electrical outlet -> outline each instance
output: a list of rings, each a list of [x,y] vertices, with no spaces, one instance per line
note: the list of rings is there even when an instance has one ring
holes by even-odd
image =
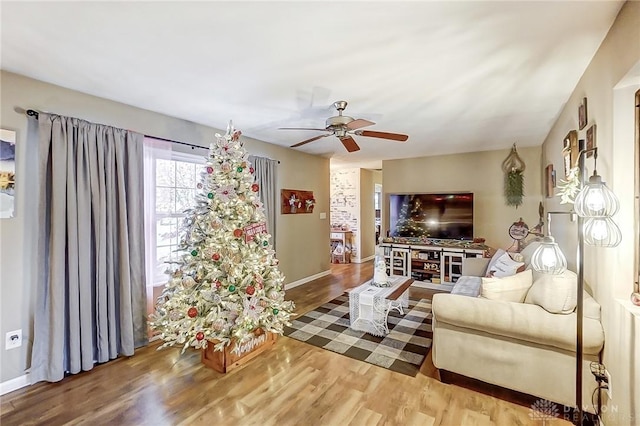
[[[605,369],[605,374],[607,378],[607,387],[606,392],[608,396],[609,400],[612,400],[612,381],[611,376],[608,370]]]
[[[14,330],[16,331],[11,331],[6,333],[5,348],[7,350],[19,347],[22,345],[22,330]]]

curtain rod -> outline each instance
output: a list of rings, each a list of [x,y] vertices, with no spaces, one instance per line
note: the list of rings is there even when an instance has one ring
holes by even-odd
[[[159,140],[177,144],[188,146],[192,149],[204,149],[208,150],[210,148],[184,142],[168,139],[146,134],[143,136]],[[27,116],[31,116],[38,120],[39,117],[39,111],[33,110],[34,109],[29,109],[25,111]],[[278,159],[278,165],[280,162]]]

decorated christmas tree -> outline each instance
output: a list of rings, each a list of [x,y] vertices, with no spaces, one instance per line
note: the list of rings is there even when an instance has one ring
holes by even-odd
[[[283,333],[283,326],[287,325],[294,306],[292,301],[284,301],[283,278],[266,228],[264,208],[258,197],[259,186],[255,182],[254,172],[240,138],[240,131],[234,130],[230,123],[225,135],[216,134],[216,141],[211,144],[208,160],[203,169],[196,206],[189,210],[183,226],[180,243],[180,260],[157,301],[155,313],[151,317],[150,325],[165,342],[160,348],[177,345],[199,349],[213,343],[216,350],[222,350],[233,341],[239,344],[249,341],[258,329],[279,334]]]

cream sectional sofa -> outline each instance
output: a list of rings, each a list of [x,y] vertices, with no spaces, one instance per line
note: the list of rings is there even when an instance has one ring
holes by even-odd
[[[444,293],[434,295],[432,304],[433,316],[433,363],[439,369],[448,371],[521,392],[571,407],[575,406],[576,324],[576,313],[551,313],[528,298],[523,303]],[[592,297],[585,293],[584,299],[583,340],[583,406],[587,411],[595,412],[591,402],[592,394],[597,384],[590,370],[591,361],[598,361],[604,342],[604,334],[600,319],[600,306]],[[463,264],[463,276],[483,275],[490,259],[467,259]],[[552,302],[567,295],[553,295],[555,285],[545,287],[546,297]],[[525,265],[528,265],[535,246],[530,245],[523,252]],[[533,273],[533,286],[551,278]],[[575,293],[575,273],[564,282],[573,280]]]

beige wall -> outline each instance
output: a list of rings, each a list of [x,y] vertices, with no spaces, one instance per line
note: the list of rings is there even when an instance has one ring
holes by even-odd
[[[584,140],[587,127],[597,123],[596,143],[598,150],[597,171],[621,200],[621,210],[614,218],[623,233],[623,241],[620,246],[610,249],[600,249],[586,246],[584,260],[585,278],[602,308],[605,336],[604,363],[612,376],[613,399],[609,402],[605,396],[604,424],[640,424],[640,309],[630,307],[629,296],[633,288],[633,270],[634,254],[639,248],[634,246],[633,234],[635,225],[633,201],[633,152],[633,94],[640,86],[640,73],[636,67],[635,78],[624,80],[627,73],[640,62],[640,2],[626,2],[608,34],[557,119],[543,146],[543,166],[551,162],[557,170],[562,168],[561,146],[563,138],[569,130],[578,129],[577,116],[578,107],[583,97],[588,99],[588,126],[579,132],[579,138]],[[577,239],[575,224],[559,218],[554,221],[552,230],[570,263],[575,267],[575,250]],[[546,210],[569,210],[570,206],[560,205],[557,199],[546,201]],[[593,173],[593,161],[586,159],[588,173]]]
[[[17,131],[17,151],[16,218],[0,221],[0,316],[1,322],[0,337],[15,329],[22,329],[25,344],[20,348],[2,352],[0,358],[0,383],[23,375],[29,364],[32,333],[32,323],[34,299],[32,289],[35,278],[32,273],[33,264],[42,260],[32,258],[35,251],[35,230],[38,224],[35,210],[38,191],[36,185],[37,141],[26,137],[34,133],[27,131],[28,123],[26,115],[14,112],[15,107],[29,108],[82,118],[91,121],[134,130],[145,134],[207,146],[213,140],[216,129],[81,93],[3,71],[0,75],[1,110],[0,117],[2,127]],[[313,214],[277,215],[277,255],[287,283],[328,271],[329,221],[319,219],[320,212],[329,212],[329,160],[251,139],[245,138],[245,145],[250,154],[269,157],[280,161],[278,180],[278,188],[297,188],[314,191],[317,203]],[[241,117],[237,117],[235,123],[240,129]]]
[[[508,233],[509,226],[521,217],[531,227],[538,223],[538,207],[543,198],[541,188],[541,147],[530,147],[517,149],[518,153],[525,163],[525,196],[522,205],[518,208],[507,206],[503,195],[504,177],[501,167],[503,161],[510,154],[510,149],[441,156],[425,157],[401,160],[383,161],[382,175],[384,196],[382,218],[382,234],[386,235],[389,226],[388,211],[390,193],[474,192],[474,236],[485,238],[487,244],[493,247],[507,249],[513,242]]]
[[[373,171],[365,169],[360,169],[360,231],[359,235],[360,239],[360,261],[373,257],[375,251],[375,219],[374,200],[375,180]]]

